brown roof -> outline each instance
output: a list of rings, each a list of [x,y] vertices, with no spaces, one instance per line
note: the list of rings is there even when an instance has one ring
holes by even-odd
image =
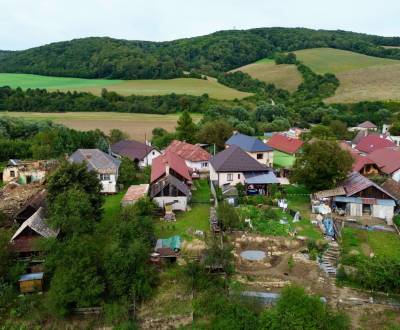
[[[122,202],[128,202],[135,201],[147,195],[147,194],[149,190],[149,184],[142,184],[138,185],[133,185],[129,187],[127,191],[122,200]]]
[[[259,162],[249,155],[239,147],[235,145],[233,145],[222,151],[211,158],[210,162],[215,171],[220,172],[258,172],[267,171],[270,169],[264,165],[260,164]]]
[[[169,168],[173,170],[184,178],[188,181],[191,181],[191,177],[189,171],[189,169],[186,164],[184,160],[179,156],[172,152],[168,151],[154,159],[152,163],[151,176],[151,184],[157,180],[164,175],[167,174],[166,167],[169,166]]]
[[[395,197],[390,194],[390,192],[386,191],[386,190],[364,176],[357,172],[352,172],[343,183],[342,186],[344,187],[347,196],[353,196],[353,195],[370,187],[374,187],[389,196],[394,199],[396,199]]]
[[[363,137],[356,146],[355,148],[360,151],[368,154],[380,149],[390,147],[396,147],[395,143],[390,140],[386,139],[386,137],[382,135],[370,135]]]
[[[143,160],[151,151],[155,149],[155,148],[144,143],[133,140],[121,140],[111,146],[111,151],[116,154],[131,159],[132,161],[139,160]]]
[[[369,129],[373,129],[377,128],[377,126],[371,122],[370,121],[366,121],[362,123],[357,126],[357,127],[362,128]]]
[[[391,174],[396,171],[400,169],[400,147],[390,147],[388,148],[384,148],[373,151],[372,153],[368,155],[369,159],[378,165],[383,172],[387,174]]]
[[[207,151],[200,147],[200,146],[177,140],[173,140],[169,146],[167,147],[166,151],[170,151],[175,153],[185,160],[192,161],[192,162],[209,161],[211,157],[211,156]]]
[[[382,184],[382,188],[383,188],[387,191],[392,195],[398,199],[396,200],[400,200],[400,183],[392,179],[388,179]]]

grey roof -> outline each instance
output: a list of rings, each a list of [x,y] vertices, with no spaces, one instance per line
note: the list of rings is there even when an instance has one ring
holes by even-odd
[[[279,183],[278,179],[272,171],[268,171],[270,172],[262,173],[252,173],[254,172],[246,173],[244,174],[245,178],[245,182],[248,184],[275,184]]]
[[[47,226],[47,225],[44,218],[45,214],[43,207],[40,207],[34,214],[23,223],[15,233],[11,239],[11,241],[12,241],[20,235],[26,228],[30,228],[31,229],[40,235],[46,238],[55,237],[57,236],[59,231],[56,231]]]
[[[99,173],[107,173],[112,174],[117,172],[120,165],[121,161],[113,157],[98,149],[79,149],[73,153],[69,158],[70,161],[74,163],[81,163],[86,161],[87,163],[88,170],[93,170]]]
[[[122,156],[126,157],[132,160],[143,160],[151,151],[155,149],[155,148],[144,143],[133,140],[122,140],[112,145],[111,146],[111,151],[116,154]]]
[[[266,166],[261,164],[256,160],[250,156],[238,146],[233,145],[222,151],[211,158],[210,162],[215,171],[220,172],[265,172],[270,169]]]
[[[273,151],[273,148],[265,144],[257,138],[246,135],[239,133],[235,133],[227,140],[225,144],[228,145],[236,145],[248,152],[266,152]]]

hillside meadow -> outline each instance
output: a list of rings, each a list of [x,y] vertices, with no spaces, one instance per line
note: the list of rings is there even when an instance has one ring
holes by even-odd
[[[134,95],[142,95],[146,96],[157,95],[164,95],[173,93],[200,96],[207,93],[211,98],[222,100],[232,100],[236,98],[241,99],[251,95],[250,93],[241,92],[218,83],[216,79],[210,78],[206,80],[191,78],[161,79],[155,80],[120,80],[98,79],[89,79],[62,77],[54,77],[26,74],[0,73],[0,86],[9,86],[13,88],[19,87],[23,89],[36,88],[51,90],[70,91],[89,92],[99,96],[103,88],[125,96]]]
[[[157,127],[161,127],[169,131],[174,131],[180,114],[157,115],[151,114],[94,112],[81,112],[75,113],[71,112],[61,113],[44,113],[22,112],[0,112],[0,116],[4,115],[32,120],[50,120],[74,129],[83,131],[99,129],[108,134],[111,129],[116,128],[121,130],[129,134],[130,138],[140,141],[144,141],[146,136],[148,140],[152,134],[152,130]],[[197,114],[192,114],[193,121],[197,122],[201,119],[201,115]]]
[[[230,72],[241,71],[248,74],[253,78],[258,79],[267,83],[271,83],[275,85],[280,88],[285,89],[291,92],[295,91],[302,82],[302,78],[295,65],[288,65],[284,64],[280,65],[276,65],[274,60],[266,58],[251,64],[245,65]]]

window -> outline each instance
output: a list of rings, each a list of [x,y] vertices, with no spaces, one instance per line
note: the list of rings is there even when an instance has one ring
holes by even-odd
[[[155,155],[155,152],[153,150],[152,155]]]
[[[232,173],[228,173],[227,176],[227,181],[233,181],[233,174]]]
[[[240,174],[238,174],[238,179],[240,179]]]
[[[10,171],[10,177],[15,177],[15,171]]]
[[[258,153],[257,155],[257,159],[263,159],[263,154],[262,153]]]
[[[108,174],[100,174],[100,180],[103,181],[109,181],[110,179],[110,175]]]
[[[203,162],[201,165],[202,168],[207,167],[208,167],[208,163],[207,162]]]

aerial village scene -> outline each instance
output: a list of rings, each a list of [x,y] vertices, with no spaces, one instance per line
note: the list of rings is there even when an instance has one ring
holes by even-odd
[[[0,1],[0,330],[171,330],[400,330],[400,45],[399,2],[288,0],[273,3],[265,1],[210,1],[66,0]]]

